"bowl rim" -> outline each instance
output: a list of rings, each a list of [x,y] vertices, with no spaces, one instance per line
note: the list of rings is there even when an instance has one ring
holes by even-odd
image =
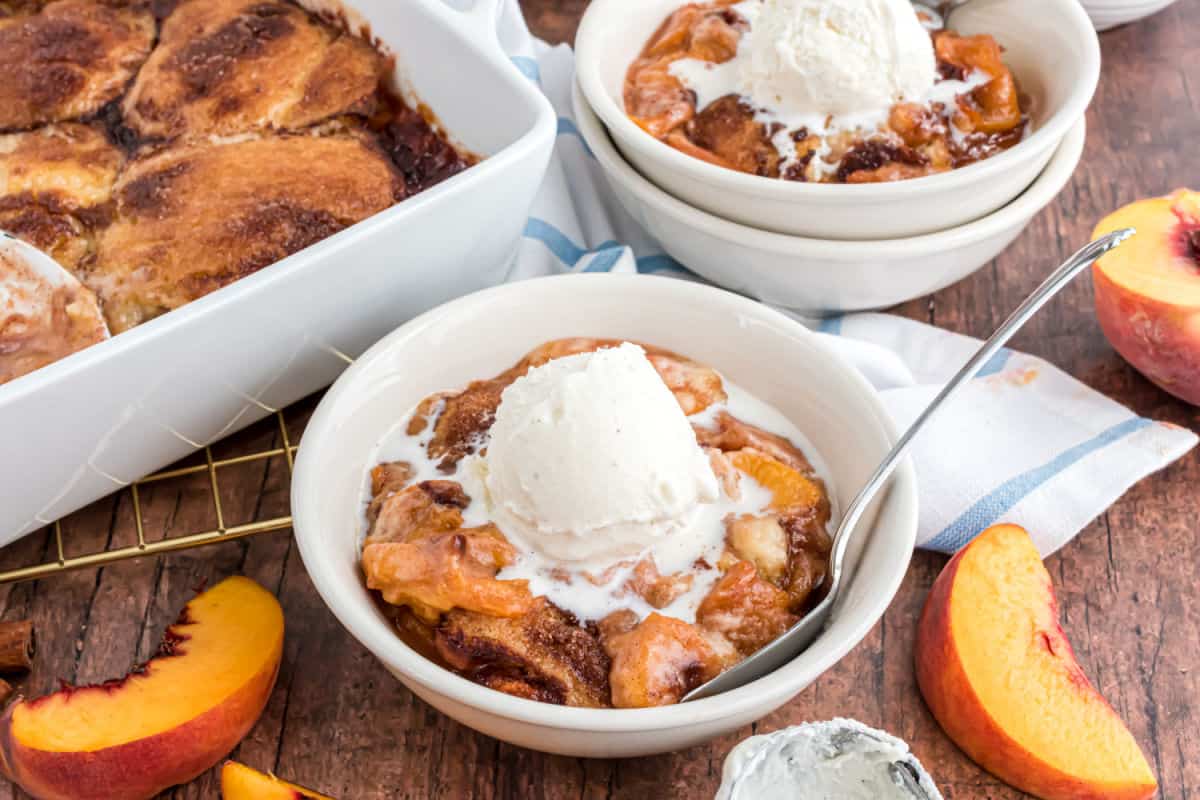
[[[718,166],[688,155],[647,134],[631,120],[605,89],[597,60],[592,56],[604,50],[592,44],[605,22],[631,0],[592,0],[581,20],[575,41],[577,80],[591,106],[615,138],[665,168],[711,187],[781,202],[817,201],[842,204],[907,198],[917,195],[965,188],[1055,147],[1078,118],[1083,116],[1094,95],[1100,79],[1101,59],[1099,40],[1091,19],[1077,0],[1050,0],[1062,12],[1087,55],[1079,65],[1080,79],[1072,82],[1069,97],[1033,133],[1011,148],[986,159],[943,173],[886,183],[846,184],[795,182],[753,175]]]
[[[647,204],[682,223],[733,243],[758,250],[771,250],[782,254],[852,260],[875,257],[895,258],[900,250],[916,254],[959,247],[981,240],[1034,215],[1048,204],[1070,180],[1082,157],[1087,131],[1086,117],[1080,116],[1072,125],[1042,171],[1026,189],[1006,205],[980,218],[946,230],[900,238],[865,240],[823,239],[797,236],[748,226],[713,214],[686,203],[655,184],[639,172],[622,155],[576,81],[572,94],[575,122],[582,138],[610,179],[618,181]]]
[[[916,542],[918,503],[915,469],[908,459],[897,470],[879,513],[887,515],[887,535],[898,538],[898,549],[909,556],[898,560],[884,581],[875,585],[853,625],[838,639],[829,643],[820,668],[798,663],[803,655],[750,684],[714,697],[683,704],[645,709],[595,709],[558,706],[516,697],[478,685],[442,667],[413,650],[391,631],[375,637],[362,615],[370,612],[356,596],[342,591],[343,585],[324,556],[326,536],[308,520],[315,518],[314,499],[321,485],[322,464],[311,462],[316,445],[306,443],[334,435],[345,397],[357,391],[358,376],[446,315],[489,306],[530,291],[530,284],[549,286],[572,282],[586,291],[584,284],[606,281],[632,291],[670,296],[673,302],[718,303],[740,319],[752,319],[782,328],[816,350],[853,385],[872,411],[888,442],[897,441],[896,427],[873,386],[817,335],[792,318],[748,298],[708,285],[669,277],[604,273],[556,275],[502,285],[467,295],[438,307],[406,323],[380,340],[343,373],[323,398],[310,419],[295,460],[291,494],[295,536],[303,563],[320,597],[344,628],[403,682],[413,681],[426,690],[455,703],[516,722],[588,733],[641,732],[669,729],[712,722],[781,705],[838,662],[868,634],[890,605],[905,575]]]

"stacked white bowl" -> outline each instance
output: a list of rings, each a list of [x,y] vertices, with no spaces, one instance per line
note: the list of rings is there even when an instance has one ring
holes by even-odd
[[[693,158],[646,134],[624,113],[623,90],[626,71],[655,30],[683,0],[593,0],[578,31],[576,113],[579,126],[624,207],[659,239],[665,250],[690,269],[720,284],[805,313],[818,315],[888,306],[927,294],[965,277],[994,258],[1067,183],[1083,150],[1085,112],[1099,79],[1100,57],[1096,32],[1077,0],[975,0],[953,11],[947,24],[963,34],[990,33],[1000,42],[1022,90],[1032,98],[1033,133],[1015,147],[979,163],[941,174],[891,183],[847,185],[779,181],[730,170]]]
[[[1160,11],[1172,4],[1176,0],[1079,0],[1093,22],[1096,30],[1103,31],[1147,17]]]

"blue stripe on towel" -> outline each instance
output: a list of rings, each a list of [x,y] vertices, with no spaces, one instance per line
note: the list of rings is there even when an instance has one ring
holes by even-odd
[[[575,267],[587,255],[595,256],[582,271],[587,272],[601,272],[610,271],[620,258],[626,246],[611,240],[604,242],[592,249],[587,249],[578,244],[551,223],[536,217],[529,217],[523,233],[524,237],[541,242],[564,266]],[[695,277],[692,273],[672,257],[665,254],[656,254],[636,258],[637,271],[642,274],[673,273],[684,276]]]
[[[569,266],[574,266],[588,252],[574,243],[568,237],[552,224],[535,217],[529,217],[523,235],[527,238],[535,239],[543,243],[560,261]]]
[[[541,79],[540,72],[540,67],[534,58],[523,56],[512,56],[511,61],[524,76],[535,83],[540,83]]]
[[[844,317],[840,315],[838,316],[833,316],[822,319],[819,325],[818,330],[823,333],[834,335],[841,335],[843,321]]]
[[[588,156],[594,158],[593,153],[577,127],[574,121],[566,117],[559,117],[557,123],[557,134],[573,136],[578,139]]]
[[[999,373],[1003,371],[1014,352],[1006,348],[1002,348],[983,366],[977,375],[978,378],[985,378]]]
[[[587,272],[609,272],[621,257],[626,248],[615,241],[606,241],[593,250],[594,255],[582,271]]]
[[[637,271],[643,274],[672,273],[691,274],[688,270],[671,256],[662,254],[641,257],[636,259]]]
[[[585,249],[570,239],[566,234],[550,223],[535,217],[530,217],[527,221],[523,236],[542,242],[564,266],[575,267],[587,256],[593,256],[582,272],[609,272],[620,258],[624,251],[624,246],[613,240],[606,241],[592,249]]]
[[[952,554],[970,541],[983,530],[996,522],[1032,492],[1090,454],[1153,424],[1152,420],[1136,417],[1112,427],[1089,440],[1069,449],[1047,463],[1014,477],[976,502],[957,519],[921,547]]]

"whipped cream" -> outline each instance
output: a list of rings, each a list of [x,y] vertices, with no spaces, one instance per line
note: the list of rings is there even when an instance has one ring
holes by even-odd
[[[770,734],[750,737],[735,747],[725,761],[721,785],[714,800],[791,800],[795,798],[836,798],[840,800],[942,800],[942,796],[930,777],[902,740],[853,720],[836,719],[829,722],[803,724]]]
[[[406,434],[411,411],[385,436],[370,463],[404,461],[414,469],[413,481],[448,480],[460,482],[472,501],[462,513],[467,527],[493,522],[521,553],[515,563],[499,572],[499,579],[528,579],[532,594],[544,596],[582,620],[596,620],[625,607],[643,618],[653,611],[694,623],[697,607],[721,575],[715,566],[725,549],[725,519],[730,515],[766,513],[773,494],[748,475],[740,475],[738,498],[730,497],[713,475],[706,455],[696,442],[692,426],[710,427],[721,411],[788,439],[804,452],[834,499],[828,470],[810,443],[782,413],[722,378],[727,399],[687,418],[640,348],[628,343],[617,348],[557,359],[528,373],[536,383],[557,381],[552,375],[575,376],[574,386],[547,393],[516,380],[505,392],[486,443],[487,453],[461,459],[452,475],[441,472],[426,451],[437,417],[416,436]],[[687,590],[664,608],[653,608],[627,585],[638,563],[649,556],[662,576],[687,571],[693,578]],[[583,413],[569,422],[564,413],[573,408]],[[512,436],[521,429],[530,440],[518,443]],[[369,499],[369,486],[364,484],[364,506]],[[635,355],[641,361],[635,366],[626,360]],[[534,374],[558,364],[552,373]],[[605,428],[615,435],[603,442]],[[551,489],[553,497],[534,496]],[[830,526],[837,525],[836,507]],[[656,446],[673,452],[652,452]],[[626,369],[636,374],[618,377]]]

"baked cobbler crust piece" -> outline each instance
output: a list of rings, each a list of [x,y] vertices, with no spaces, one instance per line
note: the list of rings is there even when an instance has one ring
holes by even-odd
[[[106,338],[108,333],[94,295],[64,271],[58,270],[53,274],[45,274],[19,259],[0,251],[0,385]]]
[[[715,370],[664,350],[642,345],[647,357],[687,415],[709,412],[695,424],[696,441],[706,450],[726,495],[739,500],[744,491],[766,491],[765,505],[756,513],[729,514],[724,520],[724,550],[715,577],[707,587],[692,622],[671,615],[667,607],[693,586],[698,574],[690,570],[662,575],[652,557],[638,557],[613,567],[627,570],[620,597],[641,599],[650,610],[643,616],[619,606],[586,623],[530,589],[530,581],[505,579],[501,572],[521,555],[494,523],[470,526],[463,520],[475,502],[455,479],[417,480],[418,468],[404,461],[381,462],[372,472],[362,564],[367,586],[376,591],[401,635],[422,653],[475,682],[516,696],[552,703],[592,707],[644,707],[678,702],[685,693],[769,643],[793,625],[822,595],[831,551],[829,495],[806,456],[789,440],[741,420],[717,404],[727,402],[726,388]],[[565,339],[546,343],[494,378],[474,382],[462,391],[431,396],[419,404],[403,433],[418,439],[428,467],[454,477],[460,461],[485,447],[504,389],[532,369],[557,358],[620,345],[619,340]]]
[[[225,135],[259,129],[293,130],[344,114],[370,116],[378,106],[377,90],[387,65],[384,59],[365,41],[324,24],[296,6],[271,0],[185,0],[164,20],[158,44],[123,101],[125,123],[144,138],[166,138],[214,134]]]
[[[124,157],[97,126],[74,123],[43,126],[31,132],[0,135],[0,228],[33,244],[67,268],[77,268],[93,251],[93,240],[96,229],[106,223],[111,213],[111,193]]]
[[[60,0],[50,3],[36,13],[0,19],[0,130],[17,130],[43,123],[79,119],[96,114],[103,106],[119,97],[149,53],[155,37],[155,21],[146,4],[81,0]]]
[[[285,135],[225,143],[176,147],[130,163],[114,187],[115,219],[100,235],[95,263],[85,271],[84,281],[99,294],[114,334],[225,286],[386,208],[405,195],[404,180],[373,141],[358,135],[325,136]]]
[[[579,624],[578,620],[543,598],[537,598],[528,612],[519,616],[506,618],[458,609],[446,614],[434,630],[437,653],[444,663],[475,682],[516,696],[555,704],[588,707],[607,707],[610,703],[609,673],[612,663],[593,633]]]

